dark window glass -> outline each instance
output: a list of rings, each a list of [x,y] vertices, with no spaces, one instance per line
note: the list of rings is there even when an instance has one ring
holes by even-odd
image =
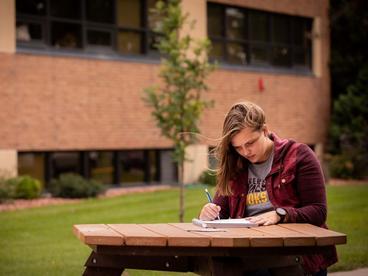
[[[252,49],[251,47],[250,60],[251,64],[259,65],[266,64],[269,62],[269,48],[268,46],[253,44]]]
[[[105,184],[113,184],[113,152],[97,151],[93,151],[95,152],[89,152],[90,177],[95,180],[99,181]]]
[[[158,181],[159,181],[159,166],[158,162],[159,160],[158,151],[152,150],[151,149],[148,153],[149,170],[150,180],[151,182]]]
[[[162,36],[158,34],[154,33],[151,33],[148,38],[148,50],[150,54],[155,54],[159,55],[158,49],[158,45]]]
[[[207,21],[208,27],[208,35],[211,36],[222,36],[223,21],[222,10],[221,6],[217,5],[209,5],[208,10],[208,23]]]
[[[110,41],[112,40],[110,32],[95,30],[88,30],[87,33],[87,42],[89,45],[100,46],[111,46],[112,42]]]
[[[18,174],[21,175],[28,175],[37,179],[40,180],[44,187],[45,180],[44,175],[45,177],[44,165],[45,161],[44,154],[42,153],[19,153],[18,156]]]
[[[141,27],[141,14],[140,16],[141,10],[141,2],[136,0],[117,0],[117,7],[118,11],[117,16],[117,22],[119,27],[124,27],[137,28]]]
[[[144,180],[145,162],[144,156],[144,152],[141,150],[134,150],[130,151],[125,151],[121,153],[121,161],[122,177],[121,181],[123,184],[126,183],[143,182]]]
[[[287,16],[275,15],[273,15],[272,20],[272,41],[275,43],[290,43],[290,30],[289,25],[290,27],[289,19]]]
[[[61,174],[66,173],[73,173],[80,174],[80,154],[77,152],[57,152],[52,154],[52,178],[58,178]]]
[[[91,1],[86,1],[86,16],[88,21],[100,22],[105,23],[113,23],[114,21],[114,1],[112,0],[95,0]]]
[[[308,56],[305,50],[301,48],[294,48],[294,64],[297,66],[308,66]]]
[[[157,46],[162,34],[156,30],[162,19],[159,15],[151,14],[151,10],[156,4],[158,0],[59,0],[16,0],[17,12],[17,41],[21,47],[55,48],[77,50],[86,50],[90,53],[97,53],[109,54],[116,52],[126,55],[136,55],[147,54],[153,57],[160,56]]]
[[[224,50],[223,43],[215,41],[212,41],[212,47],[210,53],[210,58],[213,60],[222,60],[224,56]]]
[[[227,8],[226,11],[226,37],[230,39],[235,39],[242,40],[246,38],[247,37],[246,18],[245,14],[242,10],[235,8]]]
[[[269,24],[268,17],[267,13],[255,11],[251,11],[249,14],[250,20],[249,18],[250,30],[250,39],[253,41],[258,41],[267,42],[269,39]]]
[[[247,56],[246,45],[237,43],[228,43],[226,48],[227,50],[227,54],[228,62],[234,64],[238,64],[243,65],[247,63]]]
[[[272,49],[272,64],[277,66],[288,67],[286,66],[291,66],[291,57],[290,48],[285,46],[274,46]]]
[[[51,33],[52,45],[57,48],[66,48],[71,49],[80,48],[82,47],[81,38],[81,25],[79,24],[59,22],[52,22],[51,27]]]
[[[46,13],[46,0],[16,0],[16,9],[17,13],[20,13],[32,15],[45,15]]]
[[[61,0],[63,1],[57,0],[50,0],[50,6],[51,16],[63,18],[76,19],[81,19],[81,1],[71,0]]]
[[[303,19],[301,19],[295,18],[295,19],[293,22],[293,41],[294,45],[300,46],[304,46],[306,41],[306,36],[305,23]]]
[[[209,3],[207,7],[208,13],[208,34],[212,44],[212,49],[210,53],[211,60],[219,60],[230,64],[245,65],[249,64],[259,66],[291,67],[304,67],[303,70],[307,67],[311,68],[312,44],[310,32],[311,33],[312,20],[307,18],[297,17],[229,6]]]
[[[43,35],[42,26],[40,23],[27,22],[23,21],[17,21],[16,28],[16,38],[18,41],[27,42],[37,40],[41,40],[43,39]]]

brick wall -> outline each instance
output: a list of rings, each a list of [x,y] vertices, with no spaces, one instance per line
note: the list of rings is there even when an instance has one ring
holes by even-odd
[[[7,148],[19,150],[51,150],[161,148],[170,146],[170,142],[162,138],[141,98],[143,88],[157,82],[158,65],[139,62],[127,62],[42,55],[0,53],[0,149]],[[322,49],[317,49],[320,72],[317,76],[307,76],[248,71],[232,69],[226,70],[220,68],[207,79],[211,90],[205,96],[216,101],[214,108],[204,113],[201,122],[203,134],[210,138],[219,138],[223,119],[230,105],[237,101],[245,99],[258,103],[266,110],[269,127],[283,137],[291,137],[303,142],[312,144],[324,142],[329,118],[329,81],[328,66],[329,48],[327,12],[328,1],[286,0],[275,1],[271,0],[252,1],[248,0],[218,0],[212,1],[305,16],[321,17],[320,35]],[[264,81],[265,90],[261,92],[257,89],[260,77]],[[215,144],[208,139],[207,143]]]
[[[170,146],[167,140],[161,138],[150,116],[150,112],[145,106],[141,99],[143,88],[157,81],[158,65],[121,62],[15,54],[0,54],[0,88],[2,109],[0,113],[0,148],[14,148],[20,150],[27,150],[109,148],[153,148]],[[322,92],[321,78],[301,76],[259,73],[219,69],[209,77],[210,91],[206,93],[207,97],[215,100],[215,107],[202,115],[202,133],[211,138],[219,137],[224,115],[231,104],[242,99],[251,100],[261,105],[266,111],[270,127],[283,136],[293,137],[304,142],[313,143],[323,140],[327,121],[329,100],[328,96]],[[259,77],[263,79],[265,90],[261,92],[257,89]]]

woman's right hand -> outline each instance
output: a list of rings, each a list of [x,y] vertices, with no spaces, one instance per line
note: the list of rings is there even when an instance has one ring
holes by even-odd
[[[215,220],[219,215],[221,208],[221,207],[213,203],[206,203],[208,204],[204,205],[200,213],[199,219],[204,220]]]

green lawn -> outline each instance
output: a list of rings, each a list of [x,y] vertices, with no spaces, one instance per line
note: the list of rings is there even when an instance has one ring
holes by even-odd
[[[0,275],[81,275],[84,263],[90,251],[88,247],[83,245],[72,233],[72,224],[97,223],[149,223],[174,222],[178,220],[178,190],[172,190],[149,193],[129,195],[106,199],[93,199],[70,205],[44,207],[18,211],[4,212],[0,213]],[[335,230],[343,232],[348,234],[348,244],[338,246],[340,261],[332,270],[345,270],[368,266],[368,227],[366,222],[367,210],[368,186],[342,187],[328,187],[329,213],[329,227]],[[206,201],[202,188],[186,188],[186,212],[185,220],[189,221],[196,216],[200,208]],[[162,275],[162,273],[148,273],[144,271],[129,271],[129,275]]]

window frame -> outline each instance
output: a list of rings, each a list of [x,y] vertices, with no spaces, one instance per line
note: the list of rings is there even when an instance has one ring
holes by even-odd
[[[113,0],[113,14],[114,16],[113,23],[106,23],[88,20],[87,17],[87,0],[80,0],[81,10],[81,14],[79,19],[73,19],[54,16],[51,15],[51,0],[45,0],[45,15],[34,15],[18,12],[16,9],[16,22],[35,23],[41,25],[42,33],[42,39],[38,40],[23,41],[16,39],[16,45],[22,50],[32,49],[35,50],[46,50],[49,52],[61,53],[84,54],[115,56],[130,57],[147,57],[157,59],[159,55],[158,51],[149,51],[149,37],[154,34],[159,35],[148,27],[148,18],[149,12],[147,4],[147,0],[140,0],[140,12],[139,10],[141,24],[138,28],[132,27],[118,26],[117,20],[118,16],[118,0]],[[53,22],[79,24],[81,31],[81,48],[56,48],[52,43],[52,27]],[[123,53],[119,52],[117,42],[119,31],[130,31],[139,33],[141,41],[139,48],[139,54]],[[101,46],[89,44],[87,39],[87,35],[89,30],[109,32],[111,35],[110,47],[106,46]]]
[[[221,44],[222,53],[221,57],[214,58],[210,56],[210,60],[213,61],[217,60],[221,65],[225,66],[245,68],[255,68],[277,70],[282,70],[297,72],[308,73],[312,73],[312,58],[313,50],[312,39],[308,40],[307,45],[296,45],[294,41],[294,31],[295,26],[294,22],[301,20],[304,32],[308,32],[308,24],[310,29],[309,32],[312,32],[313,18],[298,16],[294,16],[285,14],[277,13],[231,5],[209,2],[207,2],[207,21],[209,21],[211,7],[214,9],[220,9],[221,18],[219,19],[221,22],[221,36],[215,35],[211,35],[209,31],[209,26],[207,26],[208,36],[211,42],[217,43]],[[226,10],[229,8],[236,8],[243,12],[247,29],[247,36],[241,40],[232,39],[227,37],[226,28],[227,24],[226,20]],[[252,38],[252,29],[251,14],[252,12],[266,15],[268,28],[267,40],[265,41],[256,40]],[[247,47],[246,52],[246,64],[234,64],[230,62],[226,47],[230,43],[235,43],[246,43]],[[276,17],[286,18],[288,22],[287,24],[288,28],[287,37],[288,35],[288,42],[279,43],[273,40],[272,35],[273,29],[275,25],[274,21]],[[273,51],[274,47],[283,47],[287,48],[289,52],[288,57],[289,58],[288,65],[278,65],[274,63]],[[257,48],[265,50],[267,57],[264,62],[256,62],[252,60],[253,49],[257,49]],[[301,50],[305,57],[305,65],[296,62],[296,52]]]

